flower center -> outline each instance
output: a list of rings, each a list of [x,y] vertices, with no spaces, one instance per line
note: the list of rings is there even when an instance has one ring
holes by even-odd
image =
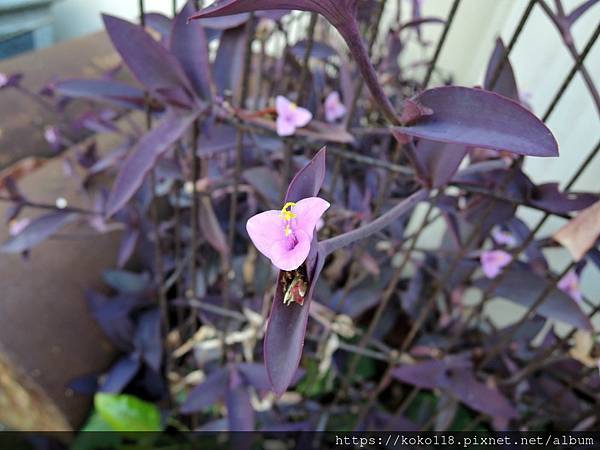
[[[281,216],[286,222],[290,222],[291,220],[292,219],[297,217],[297,215],[289,210],[292,207],[296,206],[296,203],[292,202],[287,202],[284,206],[281,211]]]

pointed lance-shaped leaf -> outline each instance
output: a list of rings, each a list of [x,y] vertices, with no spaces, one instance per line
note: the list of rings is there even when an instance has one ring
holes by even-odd
[[[131,108],[142,109],[144,104],[144,94],[142,90],[118,81],[105,79],[67,79],[59,81],[55,84],[55,90],[60,94],[74,98],[80,98],[109,103],[118,106]]]
[[[21,232],[7,240],[0,248],[0,252],[7,253],[19,253],[27,251],[44,241],[60,230],[64,226],[75,218],[75,214],[62,211],[40,216],[32,220]]]
[[[181,89],[187,92],[192,92],[191,86],[177,59],[168,50],[155,40],[140,26],[119,18],[104,14],[103,19],[106,30],[114,46],[129,69],[138,81],[148,89],[152,91],[157,91],[161,89]]]
[[[410,145],[405,148],[407,155],[415,168],[418,178],[426,187],[433,188],[438,188],[444,186],[453,178],[466,154],[468,149],[465,145],[446,143],[442,143],[425,139],[420,139],[416,147]],[[394,136],[401,142],[403,136],[398,136],[397,132],[393,131]]]
[[[323,266],[323,259],[319,257],[315,236],[311,245],[311,250],[306,262],[308,282],[308,288],[303,305],[294,304],[287,306],[283,303],[284,296],[281,271],[278,276],[276,289],[264,342],[264,353],[266,369],[274,391],[278,395],[282,395],[291,383],[297,371],[302,352],[309,312],[311,296],[319,274]],[[315,156],[293,179],[288,189],[284,203],[297,201],[304,198],[313,197],[317,195],[324,181],[326,168],[326,149],[322,148]]]
[[[186,400],[179,411],[183,414],[191,414],[201,412],[215,403],[225,397],[228,388],[229,376],[229,367],[222,367],[212,373],[200,384],[195,387],[189,394]]]
[[[143,136],[132,150],[120,169],[107,202],[107,216],[112,216],[123,207],[141,186],[146,175],[154,166],[158,158],[164,153],[185,133],[196,117],[194,114],[182,116],[169,109],[161,123]]]
[[[189,0],[185,6],[175,18],[170,39],[170,49],[180,63],[198,96],[209,102],[212,98],[212,86],[208,44],[204,29],[199,21],[187,23],[187,19],[193,12],[193,0]]]
[[[514,72],[511,64],[508,58],[506,49],[501,38],[498,38],[487,68],[483,85],[484,89],[495,92],[512,99],[516,101],[520,100]],[[501,71],[496,75],[497,70]]]
[[[528,308],[532,306],[548,288],[550,282],[520,265],[505,270],[501,281],[494,291],[496,295]],[[587,330],[592,330],[592,325],[587,315],[569,295],[557,288],[553,288],[538,308],[537,312],[544,317],[566,323],[574,327]],[[482,289],[487,289],[495,281],[485,278],[475,280],[474,285]]]
[[[545,157],[559,156],[558,145],[554,137],[545,124],[529,111],[514,101],[495,93],[477,89],[454,86],[448,86],[426,90],[413,99],[423,106],[434,110],[432,115],[424,116],[413,125],[397,127],[396,130],[408,135],[431,140],[511,152],[522,155]]]

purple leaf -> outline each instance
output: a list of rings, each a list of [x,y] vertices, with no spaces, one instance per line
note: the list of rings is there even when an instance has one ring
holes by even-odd
[[[202,231],[205,238],[215,250],[224,255],[228,254],[229,250],[227,240],[215,213],[210,199],[206,197],[202,197],[199,205],[198,220],[199,226]]]
[[[233,368],[230,373],[229,385],[225,396],[228,415],[229,431],[254,431],[255,427],[254,409],[251,404],[249,393],[240,376],[237,370]]]
[[[120,244],[117,261],[117,267],[124,267],[131,257],[136,247],[139,237],[140,233],[138,229],[127,227],[124,233]]]
[[[189,394],[185,402],[181,407],[180,412],[185,415],[200,412],[209,407],[225,396],[227,390],[229,378],[229,368],[222,367],[208,376],[206,380],[194,388]]]
[[[169,110],[162,122],[142,137],[123,164],[115,181],[107,203],[107,216],[111,216],[121,209],[140,187],[146,175],[154,166],[158,158],[170,148],[185,132],[195,119],[195,115],[180,116]]]
[[[187,18],[193,13],[193,0],[190,0],[176,17],[174,23],[170,41],[170,47],[171,51],[179,61],[183,69],[195,90],[200,97],[208,101],[212,98],[211,82],[210,75],[210,64],[208,50],[208,44],[205,32],[202,26],[199,22],[187,22]]]
[[[120,393],[132,380],[140,368],[140,361],[129,356],[127,356],[122,358],[112,367],[100,389],[101,392],[116,393]]]
[[[323,258],[335,251],[367,237],[385,228],[409,212],[421,201],[427,198],[430,192],[426,189],[421,189],[403,200],[387,212],[371,222],[358,228],[335,237],[331,238],[319,243],[319,253],[323,255]]]
[[[177,59],[160,44],[153,39],[142,27],[110,15],[102,15],[106,30],[114,46],[121,56],[124,62],[141,84],[150,90],[155,91],[162,88],[182,89],[192,92],[191,87]]]
[[[501,39],[498,38],[487,68],[483,87],[487,90],[495,92],[518,102],[520,98],[512,66],[506,55],[506,49]],[[495,74],[497,69],[505,57],[504,65],[492,86],[492,78]]]
[[[462,357],[450,357],[442,360],[429,360],[410,365],[404,365],[393,370],[393,376],[400,381],[425,389],[444,389],[452,394],[469,407],[488,415],[503,423],[516,416],[516,411],[501,393],[497,390],[489,387],[477,380],[473,374],[470,362]]]
[[[234,94],[234,98],[238,98],[238,92],[241,85],[246,49],[247,30],[245,26],[229,29],[223,32],[219,43],[219,47],[213,65],[213,78],[215,81],[217,94],[223,97],[228,90]]]
[[[545,279],[523,267],[513,267],[506,270],[500,283],[493,292],[497,295],[527,308],[531,307],[546,290],[549,286],[549,282]],[[571,297],[560,289],[553,288],[538,308],[537,313],[547,318],[564,322],[577,328],[592,330],[592,326],[588,317]],[[475,281],[474,285],[482,289],[487,289],[495,281],[481,278]]]
[[[588,0],[583,2],[580,6],[573,10],[566,18],[568,25],[572,27],[575,22],[591,7],[595,5],[599,0]]]
[[[55,84],[55,88],[58,93],[70,97],[88,99],[98,101],[103,101],[114,105],[126,107],[142,109],[144,102],[144,94],[142,90],[117,81],[105,79],[69,79],[60,81]]]
[[[0,248],[0,252],[7,253],[21,253],[29,250],[33,247],[43,242],[57,232],[64,226],[76,217],[74,214],[65,212],[56,212],[40,216],[34,219],[18,234],[9,238]]]
[[[395,128],[402,133],[429,140],[508,151],[516,154],[545,157],[558,156],[558,144],[549,129],[529,111],[517,103],[500,95],[478,89],[452,86],[430,89],[416,96],[414,100],[434,111],[433,115],[424,117],[414,125]]]
[[[164,43],[169,41],[173,25],[172,19],[163,14],[159,13],[146,13],[144,16],[145,22],[147,26],[159,32]]]
[[[133,349],[134,326],[130,316],[131,310],[139,304],[138,300],[125,296],[113,298],[109,298],[99,293],[92,291],[88,291],[86,295],[89,307],[97,322],[109,339],[119,348],[124,351],[129,352]]]
[[[432,141],[425,139],[421,139],[416,148],[406,147],[407,155],[410,158],[417,173],[417,177],[429,188],[438,188],[446,185],[453,177],[457,171],[468,150],[465,145],[448,143],[443,143]],[[395,136],[397,132],[393,132]]]
[[[287,389],[296,374],[303,348],[312,292],[325,260],[319,256],[316,247],[316,236],[314,236],[309,255],[306,263],[309,287],[303,305],[294,304],[289,306],[284,305],[283,301],[284,295],[282,281],[283,271],[278,274],[276,290],[264,342],[264,355],[266,368],[274,391],[277,395],[282,395]],[[326,148],[324,147],[315,156],[294,178],[289,185],[284,203],[298,201],[304,198],[313,197],[317,195],[324,181],[326,168]]]
[[[320,190],[325,178],[326,168],[326,147],[323,147],[304,168],[297,173],[289,185],[286,195],[285,202],[296,202],[304,198],[315,197]]]
[[[134,339],[134,345],[136,349],[140,354],[144,361],[153,369],[159,373],[162,360],[161,314],[159,309],[156,308],[146,312],[139,317],[136,328]]]
[[[263,364],[247,363],[242,363],[237,365],[239,371],[246,384],[252,386],[258,390],[268,390],[272,387],[265,367]]]
[[[528,199],[530,204],[559,214],[565,214],[569,212],[582,210],[587,208],[594,204],[598,199],[598,195],[591,193],[575,193],[571,192],[567,193],[559,191],[559,183],[547,183],[536,186],[532,184],[531,192],[528,193]]]

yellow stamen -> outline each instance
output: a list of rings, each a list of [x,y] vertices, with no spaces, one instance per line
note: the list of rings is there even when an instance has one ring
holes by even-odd
[[[297,104],[292,102],[290,105],[290,109],[293,111],[297,109],[298,107],[298,105]]]
[[[286,225],[285,229],[284,233],[285,231],[285,236],[288,237],[292,232],[291,228],[288,223],[288,225]]]
[[[284,206],[281,211],[281,216],[284,220],[288,222],[292,219],[297,217],[297,215],[288,210],[290,208],[297,205],[293,202],[287,202]]]

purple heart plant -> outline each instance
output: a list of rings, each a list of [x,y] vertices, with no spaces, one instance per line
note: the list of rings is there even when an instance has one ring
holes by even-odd
[[[100,417],[115,429],[133,426],[200,431],[362,430],[537,429],[589,430],[597,425],[600,350],[594,329],[597,306],[589,291],[600,263],[599,193],[572,190],[598,152],[597,142],[587,157],[583,148],[561,148],[560,158],[580,157],[581,167],[570,180],[538,183],[528,171],[531,158],[559,158],[558,143],[546,123],[578,71],[596,107],[600,102],[586,56],[593,45],[574,45],[573,25],[598,2],[584,1],[567,14],[561,1],[524,2],[543,10],[573,58],[573,67],[539,119],[518,85],[510,57],[517,35],[505,46],[501,39],[489,42],[492,53],[479,87],[459,86],[438,62],[460,1],[446,18],[424,16],[423,0],[392,2],[364,0],[218,0],[200,11],[192,0],[172,16],[141,11],[141,25],[105,13],[105,32],[121,60],[117,66],[106,64],[95,76],[53,78],[37,88],[9,63],[0,74],[0,96],[24,95],[29,109],[17,117],[36,117],[36,127],[2,126],[2,142],[17,142],[31,134],[70,190],[49,200],[49,192],[35,193],[28,179],[46,162],[20,163],[0,170],[0,196],[8,232],[0,250],[2,258],[29,257],[63,246],[102,234],[114,244],[114,263],[101,274],[106,290],[86,285],[87,308],[118,355],[105,373],[87,375],[73,382],[72,390],[97,397],[89,426],[96,426]],[[509,322],[498,320],[506,308],[502,300],[519,306]],[[411,15],[400,10],[388,21],[391,3],[411,4]],[[140,396],[151,413],[139,413],[131,396]],[[442,32],[440,41],[425,39],[429,26]],[[298,22],[307,19],[306,35],[297,36]],[[66,267],[63,283],[78,283]],[[335,27],[348,47],[331,38]],[[82,254],[82,267],[98,255]],[[105,409],[113,399],[125,409]],[[239,440],[236,449],[255,444]]]

